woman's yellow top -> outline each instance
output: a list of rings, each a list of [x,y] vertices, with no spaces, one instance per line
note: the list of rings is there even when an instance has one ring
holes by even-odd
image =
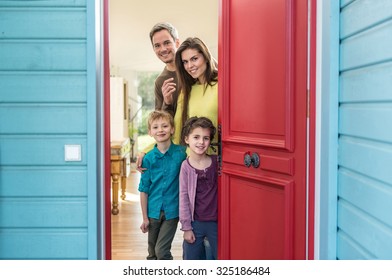
[[[206,117],[210,119],[216,128],[218,123],[218,85],[204,87],[204,85],[196,84],[192,86],[192,89],[190,95],[188,110],[188,117]],[[176,145],[180,143],[181,132],[183,124],[182,123],[183,101],[183,94],[180,94],[177,103],[177,108],[176,113],[174,119],[175,127],[175,131],[173,137],[173,141]],[[216,133],[212,142],[214,143],[218,141],[218,137]]]

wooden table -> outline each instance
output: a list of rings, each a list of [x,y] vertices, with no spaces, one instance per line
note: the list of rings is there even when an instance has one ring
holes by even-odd
[[[121,199],[125,200],[126,196],[125,192],[126,190],[126,180],[129,174],[130,170],[130,143],[129,138],[122,141],[111,141],[111,167],[112,189],[112,214],[116,216],[119,212],[118,206],[119,188],[120,180],[121,182]]]

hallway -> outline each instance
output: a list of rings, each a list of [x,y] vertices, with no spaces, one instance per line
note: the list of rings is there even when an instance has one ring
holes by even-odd
[[[132,166],[130,175],[127,179],[126,200],[119,199],[119,215],[111,215],[112,237],[112,260],[144,260],[147,255],[147,233],[143,234],[139,228],[142,221],[138,188],[140,173]],[[175,260],[182,260],[182,232],[179,230],[180,224],[172,246],[172,253]]]

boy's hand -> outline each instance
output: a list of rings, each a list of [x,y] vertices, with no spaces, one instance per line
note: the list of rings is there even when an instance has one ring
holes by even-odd
[[[144,233],[148,232],[149,225],[149,221],[147,219],[145,222],[144,220],[140,227],[141,231]]]
[[[184,231],[184,233],[183,237],[186,242],[190,243],[194,243],[196,239],[195,238],[194,234],[192,230],[188,231]]]

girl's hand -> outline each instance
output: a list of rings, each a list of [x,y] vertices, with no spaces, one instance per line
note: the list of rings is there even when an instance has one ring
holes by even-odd
[[[192,230],[188,231],[185,231],[183,236],[185,241],[189,243],[194,243],[196,239],[195,238],[194,234]]]
[[[149,224],[149,220],[145,220],[145,222],[144,220],[140,227],[141,231],[144,233],[148,232]]]

